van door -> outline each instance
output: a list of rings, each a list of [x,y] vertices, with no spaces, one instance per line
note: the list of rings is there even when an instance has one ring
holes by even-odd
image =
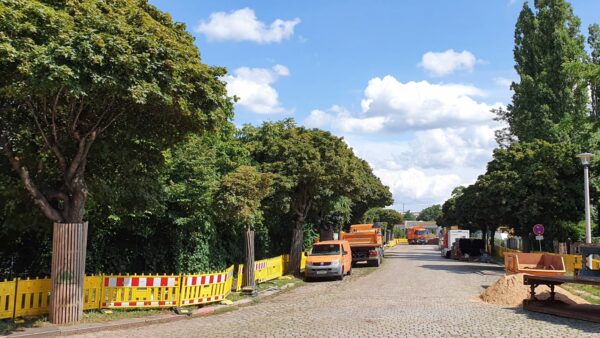
[[[352,263],[352,257],[351,250],[350,246],[348,242],[347,242],[343,244],[343,251],[347,252],[345,256],[343,256],[344,264],[346,267],[347,268],[346,271],[349,271]]]

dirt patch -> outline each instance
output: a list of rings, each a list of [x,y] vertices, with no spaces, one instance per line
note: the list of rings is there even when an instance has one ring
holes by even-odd
[[[502,277],[489,287],[479,297],[485,302],[504,306],[517,307],[522,305],[523,300],[529,298],[530,294],[530,287],[523,284],[523,274],[515,274]],[[559,287],[555,287],[556,299],[560,300],[568,304],[589,304],[587,301]],[[542,301],[550,297],[550,288],[542,285],[536,288],[536,297]]]

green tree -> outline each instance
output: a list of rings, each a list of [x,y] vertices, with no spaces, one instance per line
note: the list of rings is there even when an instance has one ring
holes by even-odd
[[[56,222],[80,222],[84,220],[89,181],[103,178],[99,169],[99,178],[86,176],[88,165],[103,153],[115,151],[114,145],[132,151],[153,153],[170,145],[189,132],[199,132],[216,128],[232,115],[232,106],[221,78],[225,73],[224,68],[211,68],[201,63],[199,53],[184,25],[173,23],[170,17],[142,0],[107,3],[88,0],[72,2],[7,0],[0,5],[0,149],[40,211],[49,219]]]
[[[261,208],[261,201],[271,192],[271,175],[257,172],[255,168],[251,166],[240,166],[233,171],[227,174],[222,178],[215,197],[215,205],[218,211],[219,218],[230,224],[235,228],[240,230],[253,229],[262,225],[263,219],[263,214]]]
[[[403,223],[404,219],[403,215],[399,212],[393,209],[389,209],[378,207],[369,209],[363,216],[362,221],[364,223],[374,223],[378,221],[382,223],[386,231],[386,233],[393,234],[395,226]]]
[[[588,78],[590,83],[590,92],[591,114],[598,121],[600,121],[600,26],[597,24],[593,24],[589,26],[588,44],[591,52],[590,59],[590,64],[588,67],[588,74],[584,74],[584,77]]]
[[[443,203],[442,208],[442,214],[436,219],[436,223],[440,226],[445,227],[449,227],[458,224],[456,212],[456,201],[462,194],[465,188],[464,186],[459,186],[454,188],[452,192],[451,197]]]
[[[422,210],[417,218],[418,221],[434,221],[441,216],[442,212],[442,208],[440,204],[436,204]]]
[[[369,209],[362,217],[362,222],[367,223],[373,223],[377,221],[384,222],[391,226],[400,224],[405,220],[401,213],[393,209],[389,209],[378,207]]]
[[[244,143],[262,172],[274,173],[274,193],[264,200],[265,211],[271,224],[271,237],[283,240],[290,238],[291,270],[298,274],[305,225],[309,223],[322,229],[328,229],[333,224],[326,220],[331,216],[344,218],[348,208],[352,208],[352,214],[366,206],[391,200],[389,189],[376,179],[367,163],[358,159],[342,139],[322,130],[298,127],[292,119],[278,122],[266,122],[260,127],[244,126],[238,136],[239,140]],[[292,224],[291,239],[289,228]],[[367,196],[372,192],[372,197]]]
[[[573,13],[571,6],[564,0],[535,0],[535,13],[525,1],[515,28],[515,45],[514,50],[515,68],[520,78],[518,82],[513,82],[511,87],[514,92],[512,103],[508,105],[506,110],[497,110],[498,118],[507,122],[509,127],[497,133],[498,143],[505,144],[518,140],[525,141],[540,139],[556,142],[566,140],[580,141],[582,137],[579,132],[586,117],[587,107],[587,87],[583,78],[572,76],[565,65],[569,62],[576,62],[585,58],[584,39],[579,30],[580,21]]]
[[[416,221],[416,216],[409,210],[407,210],[404,214],[404,219],[408,221]]]

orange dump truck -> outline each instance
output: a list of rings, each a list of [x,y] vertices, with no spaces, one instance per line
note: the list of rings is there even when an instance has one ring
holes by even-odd
[[[352,256],[352,263],[365,262],[370,265],[375,266],[379,266],[383,260],[383,245],[382,232],[380,227],[377,227],[372,224],[356,224],[350,226],[350,232],[342,232],[340,239],[348,241],[350,244]]]
[[[428,239],[427,238],[428,233],[429,233],[427,229],[426,229],[422,226],[414,226],[407,229],[407,239],[409,244],[427,244]]]

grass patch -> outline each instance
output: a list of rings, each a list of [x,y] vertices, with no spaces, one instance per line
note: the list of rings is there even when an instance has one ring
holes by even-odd
[[[598,286],[578,284],[563,284],[561,287],[579,296],[592,304],[600,304],[600,287]]]
[[[20,319],[24,321],[23,323],[15,323],[12,319],[4,320],[0,320],[0,335],[8,334],[15,331],[19,329],[26,328],[40,327],[48,324],[46,315],[41,317],[36,317]]]

